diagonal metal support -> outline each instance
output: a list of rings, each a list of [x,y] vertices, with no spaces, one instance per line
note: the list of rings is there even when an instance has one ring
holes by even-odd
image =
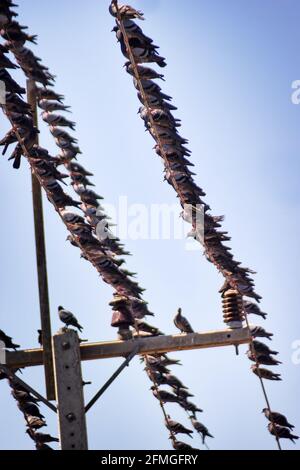
[[[5,365],[1,364],[0,365],[0,370],[2,370],[8,377],[12,379],[23,387],[29,392],[42,402],[49,408],[56,413],[57,413],[57,408],[45,398],[34,389],[21,379],[13,372],[7,367]]]
[[[125,360],[114,373],[100,389],[85,407],[86,414],[89,410],[103,394],[107,389],[114,381],[116,379],[126,366],[128,366],[132,359],[135,357],[139,350],[139,345],[137,345],[130,354],[129,354]]]

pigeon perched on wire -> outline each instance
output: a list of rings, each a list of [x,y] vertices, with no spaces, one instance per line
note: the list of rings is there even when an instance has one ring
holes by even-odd
[[[253,337],[264,337],[270,339],[268,340],[272,340],[273,333],[270,333],[266,331],[263,327],[259,326],[251,325],[250,328],[250,332]]]
[[[177,388],[175,391],[176,394],[179,398],[186,399],[190,397],[193,397],[194,395],[190,393],[187,389],[183,388]]]
[[[38,417],[42,419],[46,418],[41,414],[37,405],[31,401],[32,402],[26,402],[28,401],[24,402],[18,402],[18,406],[21,411],[26,415],[24,416],[28,415]]]
[[[292,430],[293,430],[295,426],[289,423],[286,417],[282,414],[278,412],[271,411],[267,408],[264,408],[262,411],[267,419],[272,422],[278,425],[286,427],[291,429]]]
[[[69,326],[73,326],[79,330],[81,332],[83,328],[78,322],[78,321],[72,312],[69,311],[65,309],[61,306],[59,306],[58,309],[58,314],[60,319],[67,327]]]
[[[281,381],[281,374],[275,373],[272,371],[271,370],[259,367],[255,364],[251,366],[251,368],[252,372],[259,377],[260,377],[264,379],[276,381]]]
[[[264,319],[266,319],[267,313],[261,311],[258,305],[252,302],[248,301],[244,301],[243,304],[245,310],[247,314],[254,314],[260,316]]]
[[[188,444],[181,441],[178,441],[176,438],[175,441],[171,435],[170,439],[172,439],[172,444],[174,449],[177,450],[191,450],[194,448]]]
[[[169,415],[167,415],[167,419],[165,420],[165,424],[168,429],[174,434],[186,434],[190,437],[192,437],[193,431],[185,427],[180,423],[176,421],[171,419]]]
[[[194,418],[195,417],[190,416],[191,422],[194,428],[202,437],[202,443],[205,444],[205,438],[207,437],[211,437],[211,438],[215,437],[211,435],[208,430],[206,426],[205,426]]]
[[[192,413],[194,418],[196,418],[196,413],[199,412],[203,412],[203,410],[199,408],[193,403],[189,401],[185,398],[179,398],[180,402],[180,405],[184,410],[189,411]]]
[[[273,355],[277,355],[278,353],[278,351],[271,350],[267,345],[259,341],[253,339],[252,346],[257,354],[264,354],[268,355],[272,354]]]
[[[50,434],[45,434],[40,432],[36,432],[31,429],[27,429],[26,432],[35,442],[41,443],[58,442],[59,442],[59,439],[51,436]]]
[[[177,328],[182,332],[180,333],[193,333],[194,331],[191,326],[189,322],[182,314],[182,309],[180,308],[179,307],[177,313],[174,318],[174,323]]]
[[[271,365],[269,366],[275,365],[273,366],[281,364],[282,362],[277,360],[271,356],[270,356],[267,354],[262,353],[258,353],[254,355],[252,351],[249,349],[246,354],[247,354],[248,359],[255,362],[257,361],[259,364],[266,365]]]
[[[32,429],[39,429],[45,426],[47,426],[46,422],[42,419],[38,417],[29,415],[27,417],[26,415],[27,426]]]
[[[21,346],[12,342],[12,337],[6,335],[3,330],[0,329],[0,341],[2,341],[4,343],[5,347],[9,349],[13,349],[15,350]]]
[[[109,11],[111,15],[115,17],[119,14],[122,20],[128,19],[132,19],[136,18],[142,20],[144,20],[143,16],[144,16],[142,12],[135,9],[128,5],[119,5],[118,6],[117,1],[113,0],[110,5],[109,7]]]
[[[175,395],[174,394],[167,391],[161,389],[157,389],[157,387],[153,386],[152,385],[151,389],[155,398],[156,398],[164,403],[170,402],[171,403],[180,403],[180,399]]]
[[[157,72],[153,69],[149,67],[145,67],[139,64],[136,64],[137,69],[140,77],[144,79],[160,79],[164,81],[164,75]],[[135,76],[134,68],[133,67],[130,61],[127,61],[124,65],[126,68],[127,73],[128,73],[133,76]]]
[[[294,441],[299,439],[299,436],[291,434],[290,430],[288,428],[281,426],[277,424],[274,424],[270,422],[267,427],[270,433],[280,439],[285,438],[291,440],[294,444],[295,442]]]

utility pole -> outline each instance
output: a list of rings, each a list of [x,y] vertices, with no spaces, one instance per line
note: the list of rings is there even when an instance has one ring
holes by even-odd
[[[240,344],[246,344],[250,343],[250,337],[248,327],[236,329],[226,329],[199,333],[138,337],[125,341],[120,340],[80,344],[76,330],[64,328],[52,337],[52,345],[57,409],[54,410],[58,416],[60,445],[62,450],[88,450],[87,430],[85,415],[135,356],[141,355],[227,346],[236,346]],[[83,385],[81,370],[81,361],[97,360],[118,357],[126,359],[95,395],[86,406],[84,402]],[[44,365],[44,348],[12,351],[6,351],[6,367],[12,370],[22,367],[30,367]],[[38,396],[40,395],[31,388],[32,393]],[[51,408],[53,404],[47,404]]]
[[[59,439],[60,437],[61,450],[88,450],[83,389],[79,343],[78,334],[73,330],[62,330],[53,336],[53,356],[56,394],[58,407]]]
[[[37,271],[39,294],[39,298],[41,325],[43,345],[43,361],[45,372],[46,393],[48,400],[55,400],[55,395],[52,357],[51,333],[50,310],[48,288],[47,268],[46,257],[43,211],[41,187],[39,182],[33,173],[31,177],[32,183],[32,193],[35,237]],[[27,79],[27,100],[31,107],[35,127],[38,128],[37,106],[36,85],[35,80]],[[38,136],[36,136],[35,144],[39,144]]]

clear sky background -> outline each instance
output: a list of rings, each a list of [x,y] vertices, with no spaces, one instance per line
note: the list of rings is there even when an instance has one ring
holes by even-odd
[[[132,5],[143,10],[147,21],[142,23],[145,33],[152,37],[167,60],[163,90],[173,96],[182,122],[182,134],[190,140],[197,182],[207,193],[206,201],[211,205],[213,214],[226,214],[224,225],[232,237],[230,244],[236,257],[256,271],[257,291],[264,297],[260,307],[269,314],[267,321],[252,316],[251,321],[275,333],[271,346],[280,351],[282,382],[266,383],[273,410],[285,413],[300,433],[299,383],[300,366],[292,362],[293,342],[300,339],[299,302],[299,203],[300,107],[291,103],[291,83],[300,77],[299,49],[300,35],[299,26],[300,6],[298,0],[185,0],[132,0]],[[19,21],[38,35],[38,46],[33,46],[36,53],[57,77],[55,90],[66,95],[66,104],[71,104],[82,155],[79,162],[94,172],[96,188],[108,203],[116,204],[120,195],[127,195],[129,204],[173,203],[177,201],[171,187],[163,182],[162,164],[152,150],[153,142],[136,113],[139,104],[130,78],[122,68],[124,60],[111,30],[115,22],[108,12],[109,1],[54,0],[50,1],[20,0]],[[233,347],[185,352],[176,355],[185,365],[173,369],[195,395],[193,399],[205,412],[198,417],[216,438],[209,440],[210,449],[275,449],[275,442],[266,429],[267,421],[261,413],[264,403],[258,379],[253,375],[243,345],[237,358]],[[154,322],[166,333],[176,332],[171,319],[180,305],[197,331],[223,328],[219,289],[224,280],[198,251],[186,251],[185,240],[124,240],[132,255],[127,266],[137,272],[140,284],[147,289],[145,296],[156,315]],[[6,158],[1,158],[1,287],[0,327],[24,347],[36,347],[39,314],[29,168],[25,161],[17,172]],[[149,390],[151,384],[136,358],[88,414],[89,444],[91,449],[169,449],[170,445],[159,405]],[[57,306],[61,304],[75,313],[84,327],[84,336],[91,341],[114,339],[116,332],[110,326],[111,313],[108,305],[113,290],[101,281],[93,267],[79,257],[79,252],[65,241],[67,233],[47,199],[44,204],[51,313],[53,331],[58,330]],[[25,433],[24,421],[4,381],[0,385],[1,406],[0,449],[31,449],[33,444]],[[120,359],[83,363],[84,379],[94,381],[85,391],[87,401],[120,363]],[[43,393],[42,367],[23,372],[23,378]],[[41,122],[41,144],[54,154],[57,150],[45,126]],[[57,434],[55,415],[43,407],[51,434]],[[187,425],[185,414],[169,404],[170,414]],[[284,449],[299,449],[299,445],[283,442]],[[9,128],[6,121],[1,117],[1,135]],[[196,435],[190,445],[202,446]]]

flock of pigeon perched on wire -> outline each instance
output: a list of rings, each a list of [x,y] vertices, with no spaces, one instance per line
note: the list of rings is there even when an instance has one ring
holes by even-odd
[[[3,109],[13,127],[0,142],[4,155],[11,144],[16,144],[10,157],[15,168],[19,168],[22,155],[26,158],[44,190],[70,232],[68,239],[72,245],[80,248],[82,257],[93,264],[105,282],[111,285],[115,291],[111,305],[113,312],[111,325],[118,328],[119,339],[128,339],[134,336],[163,334],[156,328],[145,322],[144,317],[148,315],[153,316],[142,297],[143,289],[131,278],[133,274],[121,267],[125,261],[116,257],[128,254],[118,239],[110,236],[110,221],[99,201],[103,197],[87,187],[94,186],[89,177],[93,175],[76,161],[76,156],[81,153],[76,139],[64,129],[74,130],[76,124],[56,111],[68,112],[70,108],[63,103],[64,97],[53,90],[54,77],[49,71],[24,43],[29,42],[36,43],[36,36],[27,34],[26,27],[20,25],[15,18],[17,14],[11,9],[16,5],[10,0],[0,0],[0,35],[6,42],[0,45],[0,78],[6,85],[6,102]],[[109,10],[116,19],[115,31],[123,53],[127,60],[126,71],[133,76],[139,99],[143,105],[139,112],[156,143],[155,150],[165,163],[165,178],[176,190],[183,208],[182,217],[193,225],[190,235],[199,240],[196,213],[200,205],[204,210],[204,247],[206,258],[217,266],[226,279],[221,293],[233,287],[242,295],[259,301],[261,297],[255,294],[253,280],[248,276],[253,271],[241,267],[239,262],[235,261],[223,242],[230,239],[226,232],[218,231],[222,217],[211,216],[207,212],[211,208],[200,199],[206,194],[194,183],[189,167],[194,165],[188,160],[190,152],[186,147],[187,140],[179,136],[177,129],[181,122],[170,113],[177,108],[170,103],[171,98],[163,93],[153,79],[163,79],[163,75],[140,64],[153,62],[163,68],[166,64],[164,58],[157,53],[157,48],[132,19],[143,19],[143,14],[126,5],[120,6],[113,0]],[[191,435],[192,431],[171,419],[164,409],[165,402],[178,403],[189,415],[193,428],[202,435],[203,443],[207,436],[212,437],[206,427],[196,419],[196,413],[203,411],[188,400],[191,395],[178,378],[171,374],[168,367],[179,363],[163,354],[144,357],[146,372],[153,383],[152,392],[159,401],[164,413],[166,426],[170,432],[173,447],[178,450],[191,448],[188,444],[177,440],[176,435],[180,433]],[[21,97],[26,91],[15,82],[7,70],[19,67],[6,56],[12,52],[18,64],[28,78],[40,83],[43,87],[37,88],[38,104],[42,111],[42,118],[47,123],[59,149],[59,154],[53,158],[46,149],[35,144],[38,131],[34,124],[31,107]],[[259,364],[275,365],[279,362],[270,355],[275,353],[269,350],[266,345],[255,340],[248,354],[250,359],[256,361],[251,370],[262,378],[280,381],[280,376],[267,369],[259,368]],[[269,431],[279,437],[289,437],[289,428],[284,425],[283,415],[272,413],[279,416],[278,421],[270,414],[266,417],[270,420]],[[194,331],[179,310],[174,322],[183,334]],[[61,184],[70,175],[73,188],[80,200],[75,200],[62,190]],[[252,313],[264,316],[256,303],[244,302],[245,315]],[[272,337],[261,327],[251,327],[252,337]],[[66,324],[81,328],[77,321],[67,322],[60,316]],[[81,209],[81,214],[67,210],[71,206]],[[171,392],[160,388],[161,384],[171,386]],[[193,208],[192,212],[184,210],[187,203]],[[58,170],[63,164],[65,173]]]
[[[252,337],[247,357],[256,364],[251,366],[251,370],[260,378],[272,380],[281,380],[280,375],[268,369],[261,368],[260,365],[276,366],[281,363],[272,355],[278,355],[277,351],[273,351],[265,344],[252,338],[259,337],[266,337],[271,340],[272,334],[265,331],[262,327],[249,325],[247,315],[256,314],[265,319],[266,315],[255,302],[243,299],[249,297],[260,303],[261,297],[255,292],[254,283],[249,274],[256,274],[251,269],[242,267],[240,262],[236,261],[230,252],[231,248],[223,244],[231,239],[225,231],[220,230],[223,216],[213,216],[209,214],[210,208],[201,198],[206,194],[196,183],[193,178],[194,174],[189,167],[194,166],[189,159],[191,152],[186,146],[188,140],[179,135],[180,120],[171,113],[177,109],[171,102],[172,98],[168,95],[162,92],[161,87],[153,80],[157,79],[164,80],[164,75],[143,64],[153,63],[161,68],[166,66],[165,58],[159,55],[157,46],[152,39],[144,34],[141,28],[134,20],[144,20],[143,13],[127,5],[118,5],[117,0],[112,0],[109,11],[116,20],[116,25],[113,29],[120,44],[121,51],[127,60],[125,66],[127,73],[133,77],[133,83],[139,100],[143,106],[139,108],[139,113],[147,130],[155,141],[155,152],[161,158],[164,165],[165,180],[173,187],[183,209],[182,218],[193,225],[189,235],[202,244],[206,258],[223,274],[225,281],[220,291],[223,297],[230,291],[234,291],[241,299],[242,307],[239,320],[246,320]],[[277,439],[282,438],[296,439],[299,437],[291,435],[289,429],[276,420],[276,416],[283,416],[278,413],[273,413],[268,409],[267,417],[270,421],[268,429]],[[197,214],[200,206],[202,208],[204,219],[203,225],[199,228]],[[205,232],[203,237],[201,229]]]
[[[35,144],[35,140],[38,130],[35,128],[30,107],[20,96],[25,93],[25,89],[19,86],[6,71],[4,75],[8,99],[4,110],[13,126],[0,143],[4,148],[4,155],[10,144],[17,144],[10,158],[14,160],[13,168],[19,168],[22,154],[27,158],[35,175],[46,192],[49,199],[70,231],[68,238],[72,245],[80,247],[82,257],[92,262],[101,275],[104,281],[113,286],[116,291],[110,304],[113,310],[112,325],[118,328],[120,340],[132,338],[132,332],[129,327],[133,326],[136,336],[162,334],[158,329],[144,321],[145,315],[155,315],[148,310],[146,302],[141,299],[143,289],[130,279],[131,273],[119,267],[124,263],[124,259],[117,259],[116,255],[127,255],[118,239],[104,236],[109,229],[109,220],[99,202],[102,197],[86,187],[93,185],[88,178],[93,175],[74,160],[80,151],[74,138],[62,128],[74,129],[75,123],[58,114],[53,114],[53,111],[69,111],[69,107],[64,105],[62,96],[49,87],[54,79],[46,67],[40,64],[41,60],[23,45],[27,41],[36,41],[36,36],[28,36],[13,18],[16,14],[10,10],[13,5],[10,1],[6,1],[5,14],[7,19],[2,23],[0,34],[7,41],[1,50],[3,65],[16,68],[5,54],[12,51],[18,63],[27,77],[41,83],[43,88],[37,88],[38,106],[43,110],[42,117],[47,124],[61,152],[55,157],[50,156],[47,150]],[[153,379],[154,395],[162,405],[171,398],[187,411],[191,411],[195,429],[204,436],[210,435],[206,427],[194,418],[198,408],[187,400],[188,395],[178,396],[165,391],[158,389],[156,380],[159,376],[161,385],[166,372],[165,383],[179,380],[165,367],[165,373],[162,372],[163,363],[159,366],[152,363],[146,364],[147,374]],[[73,188],[81,200],[75,201],[63,191],[59,183],[64,181],[67,176],[71,177]],[[65,324],[81,328],[73,314],[61,308],[59,310],[60,318]],[[179,422],[176,430],[172,430],[168,418],[166,418],[171,435],[174,448],[190,447],[175,438],[175,434],[179,433]],[[66,206],[79,207],[83,212],[83,216],[67,210]],[[67,174],[61,173],[57,168],[64,164]],[[177,362],[165,356],[164,361],[168,361],[170,365]],[[99,222],[104,229],[104,234],[98,232]],[[155,375],[156,367],[160,368],[159,375]],[[163,357],[159,355],[156,359],[157,363]]]
[[[6,379],[11,389],[11,393],[13,397],[17,402],[19,410],[23,413],[27,428],[26,432],[34,442],[37,450],[53,450],[47,443],[54,442],[58,442],[58,438],[53,437],[49,434],[38,431],[43,427],[47,426],[45,418],[41,413],[39,407],[38,399],[34,397],[26,387],[20,384],[14,374],[18,370],[3,371],[0,366],[0,380]],[[0,339],[4,344],[6,349],[11,349],[15,350],[20,347],[18,344],[14,344],[11,337],[7,335],[0,329]]]

